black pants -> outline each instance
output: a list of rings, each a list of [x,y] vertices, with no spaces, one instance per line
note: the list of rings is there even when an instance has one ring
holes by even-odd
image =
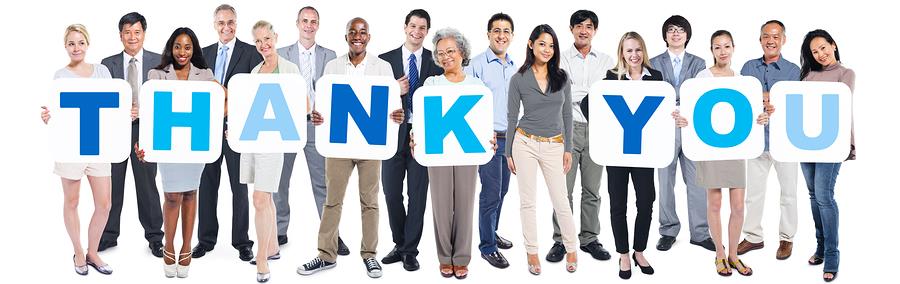
[[[131,143],[131,153],[130,158],[135,186],[135,195],[137,200],[138,218],[144,230],[144,237],[150,243],[162,241],[164,234],[161,228],[163,223],[159,193],[156,183],[157,168],[155,163],[141,162],[137,157],[134,151],[134,144],[138,141],[139,133],[138,119],[132,124]],[[124,161],[111,164],[111,179],[112,183],[111,198],[111,207],[109,217],[101,239],[101,243],[115,243],[120,234],[121,214],[123,206],[125,183],[129,158]]]
[[[635,189],[637,213],[635,224],[633,249],[638,252],[644,251],[647,245],[652,217],[653,204],[656,198],[654,179],[654,169],[650,168],[620,167],[607,166],[608,184],[608,189],[610,201],[610,211],[611,225],[615,239],[616,251],[621,254],[628,253],[628,226],[627,222],[628,180],[630,174]]]
[[[202,173],[199,191],[198,222],[198,233],[199,245],[212,249],[216,244],[219,227],[217,216],[217,203],[221,177],[223,158],[226,164],[232,193],[232,246],[237,249],[245,246],[252,247],[254,243],[248,237],[249,223],[249,209],[248,190],[247,185],[239,182],[240,154],[232,150],[225,139],[223,132],[222,155],[214,162],[206,165]]]
[[[418,254],[417,246],[421,240],[428,189],[428,175],[427,168],[421,165],[412,157],[409,147],[409,138],[410,124],[401,124],[398,136],[398,151],[393,157],[382,162],[382,180],[389,219],[389,224],[392,231],[392,239],[396,248],[401,254],[414,256]],[[404,207],[403,183],[405,175],[407,179],[407,185],[408,207]]]

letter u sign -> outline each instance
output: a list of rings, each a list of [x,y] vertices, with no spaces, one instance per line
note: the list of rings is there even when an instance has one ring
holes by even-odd
[[[770,102],[775,105],[780,106],[781,111],[776,112],[770,119],[770,153],[775,160],[786,162],[840,162],[846,159],[850,150],[850,143],[852,111],[851,91],[846,84],[838,82],[789,82],[783,81],[774,85],[770,92]]]

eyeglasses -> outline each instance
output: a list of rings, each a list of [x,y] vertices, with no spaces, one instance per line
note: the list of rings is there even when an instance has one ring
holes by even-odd
[[[674,33],[682,34],[686,33],[685,29],[680,27],[676,27],[672,26],[673,27],[669,27],[666,32],[669,34],[676,34]]]
[[[450,57],[458,53],[459,52],[455,49],[448,49],[446,50],[437,51],[436,53],[436,56],[438,59]]]

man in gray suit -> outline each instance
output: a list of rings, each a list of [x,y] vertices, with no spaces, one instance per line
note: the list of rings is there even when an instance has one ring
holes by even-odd
[[[660,225],[659,229],[661,236],[657,244],[657,250],[666,251],[672,247],[680,230],[680,222],[676,212],[674,189],[675,183],[676,164],[680,160],[682,168],[682,176],[687,188],[688,213],[690,230],[690,243],[715,252],[715,246],[710,237],[706,213],[706,189],[699,187],[695,181],[696,169],[693,162],[684,155],[681,146],[681,128],[676,128],[676,142],[675,157],[669,166],[659,169],[658,173],[659,183],[659,215]],[[686,52],[685,49],[691,37],[691,27],[687,19],[679,15],[673,15],[662,24],[662,34],[667,46],[667,51],[651,59],[650,63],[653,68],[662,72],[665,81],[673,85],[676,91],[676,104],[680,106],[680,87],[683,82],[694,77],[701,71],[705,69],[705,61],[701,58]]]
[[[319,25],[319,12],[313,7],[307,6],[300,9],[298,13],[296,23],[299,33],[299,39],[297,43],[277,49],[279,56],[284,57],[298,66],[309,88],[308,97],[311,105],[310,109],[314,109],[315,97],[315,82],[322,76],[326,63],[337,57],[334,51],[316,44],[315,38]],[[307,124],[307,144],[303,150],[305,155],[310,177],[312,191],[318,214],[321,219],[323,205],[326,197],[325,174],[325,159],[317,151],[315,147],[315,128],[308,119]],[[297,153],[285,153],[282,175],[278,190],[274,197],[276,207],[278,243],[282,246],[288,242],[287,234],[290,218],[289,191],[291,177]],[[338,255],[347,255],[351,252],[339,237]]]
[[[118,25],[120,34],[120,39],[124,48],[123,52],[105,58],[100,63],[108,68],[113,78],[124,79],[132,86],[132,109],[138,109],[138,101],[137,97],[142,83],[146,81],[148,71],[160,64],[160,55],[143,49],[144,35],[147,27],[146,18],[137,12],[131,12],[121,18]],[[161,227],[163,223],[158,190],[155,182],[156,174],[156,163],[140,162],[132,148],[131,161],[135,186],[138,210],[138,218],[144,230],[144,237],[148,242],[151,253],[157,257],[162,257],[162,242],[163,234]],[[103,251],[108,248],[117,246],[117,239],[120,233],[120,220],[122,208],[128,159],[111,165],[112,186],[111,199],[111,208],[108,221],[102,235],[98,250]],[[138,139],[139,121],[135,115],[132,119],[131,145],[135,145]]]

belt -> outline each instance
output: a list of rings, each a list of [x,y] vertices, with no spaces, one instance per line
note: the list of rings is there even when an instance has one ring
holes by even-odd
[[[522,135],[538,142],[564,143],[562,134],[557,135],[552,137],[544,137],[530,134],[526,132],[520,128],[517,128],[517,132]]]
[[[501,139],[505,139],[506,135],[506,131],[494,131],[496,136],[496,138]]]

